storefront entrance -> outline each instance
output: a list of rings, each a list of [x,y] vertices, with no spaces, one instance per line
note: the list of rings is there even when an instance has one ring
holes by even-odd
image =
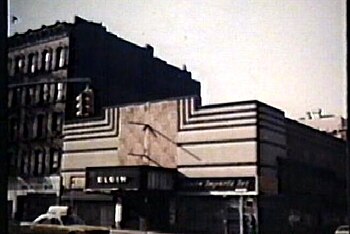
[[[121,227],[122,229],[141,230],[167,230],[169,226],[169,204],[170,194],[162,193],[147,193],[127,192],[122,195],[115,195],[121,198],[122,204],[122,218]]]
[[[111,220],[117,228],[147,231],[145,230],[161,231],[168,230],[170,222],[169,211],[169,205],[173,193],[174,185],[175,170],[163,168],[146,166],[123,166],[119,167],[102,167],[86,168],[86,192],[97,194],[100,193],[108,193],[112,198],[114,205],[114,218]]]
[[[252,233],[256,230],[257,218],[256,179],[253,177],[239,177],[217,178],[195,178],[181,177],[178,181],[177,214],[177,225],[180,231],[190,233],[233,234],[244,234]]]
[[[183,196],[178,198],[177,207],[177,221],[179,229],[186,232],[195,233],[230,234],[240,234],[240,228],[242,224],[242,220],[239,205],[239,198],[229,198],[206,196]]]

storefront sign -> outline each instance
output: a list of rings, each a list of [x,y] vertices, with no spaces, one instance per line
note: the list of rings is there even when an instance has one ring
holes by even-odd
[[[238,178],[187,178],[179,180],[179,186],[180,190],[191,191],[227,191],[244,192],[248,192],[255,191],[255,177],[240,177]]]
[[[107,189],[139,189],[140,187],[141,179],[140,175],[140,171],[133,167],[129,168],[105,167],[98,168],[86,168],[86,189],[92,189],[92,190],[96,189],[100,190]]]
[[[173,189],[173,171],[166,169],[154,167],[144,166],[123,166],[119,167],[104,167],[86,168],[86,189],[91,190],[158,190],[169,190]]]
[[[127,177],[125,176],[98,176],[97,179],[97,183],[100,184],[126,184],[127,182]]]

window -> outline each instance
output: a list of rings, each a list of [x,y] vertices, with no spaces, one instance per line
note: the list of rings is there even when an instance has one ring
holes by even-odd
[[[29,156],[26,151],[22,151],[21,154],[21,163],[20,170],[22,174],[28,174],[29,171],[28,170],[30,166],[29,163]]]
[[[50,151],[50,173],[57,173],[59,168],[60,156],[60,152],[56,149],[51,148]]]
[[[15,99],[16,105],[20,105],[21,103],[21,88],[17,88],[16,90],[16,94],[15,98],[16,100]]]
[[[24,88],[21,88],[20,93],[20,99],[21,97],[20,102],[23,107],[24,106],[26,105],[26,99],[25,101],[26,97],[26,88],[22,87]]]
[[[38,97],[37,102],[38,104],[42,104],[44,99],[43,100],[44,94],[44,87],[42,84],[37,86],[37,93],[38,91],[37,99]]]
[[[28,122],[24,121],[23,124],[23,128],[22,137],[25,139],[27,139],[29,135]]]
[[[41,138],[43,135],[43,131],[44,115],[40,114],[37,117],[36,132],[36,136],[37,138]]]
[[[63,94],[64,88],[64,84],[62,83],[58,83],[57,88],[57,101],[62,101],[64,98]]]
[[[37,56],[38,58],[37,54],[31,53],[33,54],[29,54],[28,59],[28,73],[35,73],[37,69],[37,58],[38,60]]]
[[[49,89],[49,84],[44,84],[43,87],[43,101],[45,102],[49,102],[49,94],[50,96]]]
[[[56,84],[52,83],[51,85],[50,83],[50,93],[49,91],[50,95],[49,93],[50,97],[50,102],[55,102],[56,100],[55,101],[56,96],[55,91],[56,93]]]
[[[35,100],[35,98],[34,87],[30,87],[28,90],[31,101],[30,104],[34,104]]]
[[[25,93],[25,105],[30,105],[32,101],[32,97],[30,93],[30,89],[28,88],[26,88],[24,89]]]
[[[9,89],[8,94],[8,108],[11,108],[13,104],[13,98],[14,90],[13,89]]]
[[[19,88],[14,88],[9,90],[8,99],[8,103],[9,107],[15,107],[20,103],[21,97],[21,89]]]
[[[29,164],[28,174],[35,175],[36,171],[36,163],[37,157],[36,159],[35,151],[32,151],[30,155],[29,153],[29,160],[28,158]]]
[[[39,224],[50,224],[61,225],[61,221],[58,220],[60,219],[53,218],[49,219],[51,218],[44,218],[36,222]]]
[[[8,157],[10,160],[10,165],[11,169],[15,169],[17,164],[17,158],[15,154],[13,152],[9,151],[8,153]]]
[[[11,118],[9,122],[9,131],[10,139],[15,140],[17,138],[18,124],[18,120],[15,118]]]
[[[45,169],[44,160],[45,162],[44,157],[45,156],[44,153],[41,151],[39,151],[38,157],[37,160],[37,171],[38,175],[42,175],[44,172]]]
[[[10,58],[8,58],[8,74],[11,75],[12,74],[12,70],[13,60]]]
[[[23,73],[25,65],[25,59],[23,55],[19,55],[21,56],[16,57],[15,62],[16,60],[15,67],[15,72],[16,74]]]
[[[43,154],[41,150],[35,150],[34,155],[34,163],[33,167],[34,165],[33,175],[36,176],[41,174],[42,173],[43,165],[42,166],[43,162]]]
[[[56,51],[56,63],[55,68],[58,69],[64,67],[65,63],[66,55],[65,56],[66,52],[66,48],[58,47]]]
[[[55,113],[52,113],[51,124],[51,132],[54,133],[57,131],[57,113],[53,112]]]
[[[42,53],[42,62],[41,67],[42,71],[49,71],[51,69],[52,55],[51,51],[47,50],[44,50]]]

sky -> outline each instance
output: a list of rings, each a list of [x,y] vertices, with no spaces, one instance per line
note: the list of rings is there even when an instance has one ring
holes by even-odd
[[[201,82],[202,102],[208,104],[249,100],[259,100],[284,111],[287,117],[296,119],[304,116],[307,111],[322,108],[326,114],[332,114],[346,116],[346,55],[347,51],[346,30],[346,0],[169,0],[9,0],[10,15],[16,16],[19,20],[10,26],[10,36],[16,32],[20,33],[59,21],[73,22],[76,15],[98,23],[103,23],[107,30],[127,40],[142,46],[149,44],[153,46],[155,56],[181,68],[184,63],[192,74],[192,78]]]

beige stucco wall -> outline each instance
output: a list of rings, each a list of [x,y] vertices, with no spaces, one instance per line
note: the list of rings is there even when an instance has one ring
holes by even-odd
[[[160,166],[170,168],[176,168],[176,150],[177,146],[175,141],[177,132],[177,101],[164,101],[162,102],[157,102],[134,105],[123,107],[120,110],[121,115],[120,120],[119,155],[122,165],[147,165]]]
[[[221,163],[233,163],[231,162],[239,163],[256,162],[257,158],[257,143],[253,141],[249,142],[214,143],[201,144],[184,146],[178,148],[177,152],[178,158],[178,166],[187,165],[200,165],[204,164],[207,165]]]

